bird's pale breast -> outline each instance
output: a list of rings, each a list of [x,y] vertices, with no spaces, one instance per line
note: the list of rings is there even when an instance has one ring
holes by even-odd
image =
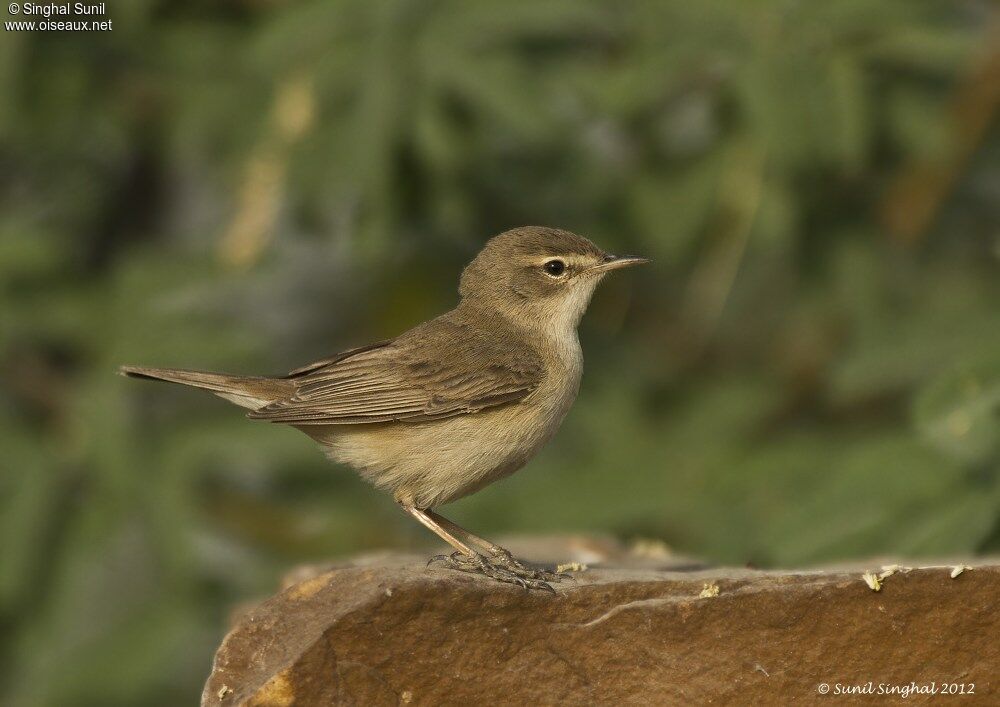
[[[465,496],[521,468],[555,433],[576,397],[582,372],[582,354],[574,331],[571,340],[560,341],[548,358],[546,374],[538,388],[522,401],[472,414],[465,414],[434,421],[415,423],[388,423],[375,425],[306,427],[301,428],[319,441],[332,459],[353,467],[377,487],[391,491],[397,500],[425,508],[434,507]]]

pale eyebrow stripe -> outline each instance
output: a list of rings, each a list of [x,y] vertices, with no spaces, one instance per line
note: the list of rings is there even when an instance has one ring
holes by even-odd
[[[569,266],[577,266],[587,264],[588,261],[582,256],[575,254],[570,255],[548,254],[549,255],[539,256],[532,259],[532,263],[540,266],[547,262],[556,259],[561,260]]]

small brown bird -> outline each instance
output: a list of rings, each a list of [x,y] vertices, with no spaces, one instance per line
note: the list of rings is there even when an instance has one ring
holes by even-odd
[[[295,426],[317,441],[331,459],[351,466],[378,488],[391,492],[398,505],[457,550],[450,557],[438,556],[453,568],[528,587],[551,589],[545,580],[559,579],[558,574],[525,566],[503,548],[464,530],[431,509],[472,493],[518,470],[553,436],[578,394],[583,360],[576,329],[598,283],[608,271],[646,262],[644,258],[610,255],[579,235],[553,228],[523,227],[493,237],[461,274],[459,306],[392,339],[353,349],[298,369],[283,377],[251,377],[185,370],[125,366],[119,370],[126,375],[200,387],[251,411],[247,417]]]

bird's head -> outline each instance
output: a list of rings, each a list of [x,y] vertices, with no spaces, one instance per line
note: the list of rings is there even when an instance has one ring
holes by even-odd
[[[587,307],[597,284],[610,271],[647,262],[645,258],[610,255],[585,238],[564,230],[542,227],[522,227],[507,231],[491,239],[462,273],[460,291],[463,302],[523,322],[541,322],[556,330],[575,329]]]

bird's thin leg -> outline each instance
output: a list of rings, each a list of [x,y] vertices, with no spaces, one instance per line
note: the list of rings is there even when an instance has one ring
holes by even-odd
[[[506,553],[509,554],[504,548],[476,535],[448,519],[429,509],[424,512],[439,525],[455,535],[462,536],[470,545],[474,545],[484,550],[491,555]]]
[[[449,532],[452,536],[460,538],[470,545],[485,551],[493,563],[497,564],[516,575],[525,579],[539,579],[557,582],[564,579],[571,578],[570,575],[562,574],[544,569],[525,566],[515,559],[509,550],[469,531],[434,511],[428,509],[424,511],[430,519]]]
[[[438,520],[434,519],[428,511],[404,504],[400,504],[404,511],[414,517],[422,524],[440,537],[453,547],[459,552],[471,558],[476,556],[477,554],[472,548],[443,527]]]
[[[472,535],[458,526],[427,510],[400,503],[402,509],[415,518],[423,525],[454,547],[458,551],[449,556],[435,556],[430,562],[443,561],[451,568],[466,572],[481,574],[502,582],[516,584],[525,588],[544,589],[554,593],[552,587],[542,579],[545,573],[537,572],[520,566],[516,567],[494,562],[485,556],[475,551],[472,547],[457,536],[462,535],[473,538],[481,543],[487,542]]]
[[[433,521],[453,535],[461,538],[470,545],[477,546],[488,554],[493,561],[521,577],[554,581],[558,581],[569,576],[542,569],[538,569],[526,566],[513,557],[510,551],[486,539],[476,535],[432,510],[428,509],[424,512]]]

